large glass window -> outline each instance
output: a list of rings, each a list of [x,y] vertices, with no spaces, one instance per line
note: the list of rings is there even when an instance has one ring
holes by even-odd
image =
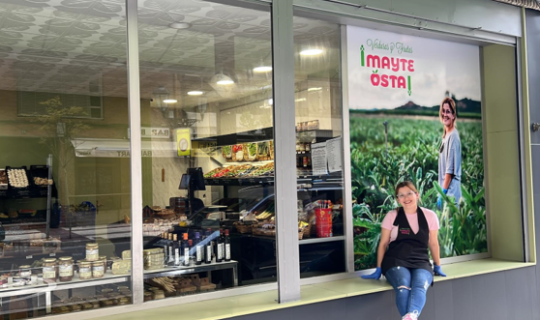
[[[296,156],[298,199],[297,209],[300,238],[300,265],[301,277],[306,277],[343,272],[346,272],[344,218],[343,210],[342,103],[340,51],[340,25],[296,16],[294,20],[295,70]]]
[[[273,139],[272,62],[270,18],[269,8],[256,10],[200,1],[157,1],[139,3],[139,24],[143,168],[145,301],[274,281],[276,274],[274,187]]]
[[[127,93],[125,7],[121,2],[90,1],[85,5],[71,1],[15,1],[1,0],[0,5],[0,101],[0,185],[0,314],[7,319],[21,319],[132,303],[129,283],[130,263],[123,252],[130,249],[130,189]]]

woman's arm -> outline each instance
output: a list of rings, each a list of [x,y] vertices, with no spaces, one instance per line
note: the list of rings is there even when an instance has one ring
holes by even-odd
[[[450,174],[446,173],[444,178],[444,182],[443,183],[442,188],[448,190],[453,177],[452,174]]]
[[[384,256],[386,252],[388,246],[390,242],[390,238],[391,230],[385,229],[386,228],[381,228],[381,237],[378,248],[377,255],[377,267],[381,267]]]
[[[429,241],[429,247],[434,264],[440,266],[440,251],[438,239],[438,230],[430,230]]]

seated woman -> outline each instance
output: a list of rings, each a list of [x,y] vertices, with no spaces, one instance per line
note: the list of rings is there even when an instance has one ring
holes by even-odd
[[[441,270],[438,238],[439,220],[433,211],[418,206],[419,195],[413,183],[407,181],[397,184],[395,194],[401,207],[388,213],[383,220],[381,227],[381,239],[378,247],[377,258],[377,267],[374,273],[361,277],[365,279],[379,279],[383,273],[396,292],[396,303],[403,320],[417,320],[425,304],[427,291],[433,280],[433,274],[445,277],[446,275]],[[428,247],[434,262],[433,270],[429,259]]]

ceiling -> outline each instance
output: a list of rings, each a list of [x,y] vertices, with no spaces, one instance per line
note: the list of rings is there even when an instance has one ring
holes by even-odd
[[[51,92],[78,94],[90,94],[90,84],[102,87],[100,95],[123,97],[127,96],[125,0],[0,0],[0,90]],[[141,72],[141,97],[150,98],[154,90],[161,84],[176,95],[184,95],[187,90],[203,88],[209,101],[249,95],[271,84],[271,74],[256,74],[252,69],[260,64],[271,65],[271,43],[270,12],[254,10],[195,0],[139,0],[139,48]],[[294,26],[296,43],[298,51],[307,44],[325,47],[325,52],[321,56],[302,61],[298,55],[296,76],[301,77],[322,72],[336,62],[329,58],[332,49],[338,58],[339,30],[337,25],[321,21],[295,17]],[[224,91],[211,82],[212,76],[221,71],[235,79],[236,84]],[[192,26],[188,29],[178,30],[168,27],[171,22],[187,22]]]

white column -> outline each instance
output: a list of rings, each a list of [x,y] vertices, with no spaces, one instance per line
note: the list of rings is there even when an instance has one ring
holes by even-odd
[[[276,213],[278,282],[279,302],[283,303],[300,300],[300,292],[299,251],[298,232],[298,222],[296,205],[297,197],[297,192],[295,148],[296,139],[295,124],[295,103],[294,96],[295,92],[294,73],[293,14],[293,0],[288,0],[273,1],[272,10],[273,76],[274,125],[275,163],[275,197]]]

